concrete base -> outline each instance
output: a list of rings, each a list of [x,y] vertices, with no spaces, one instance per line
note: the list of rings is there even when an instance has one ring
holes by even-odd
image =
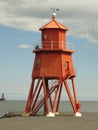
[[[73,115],[76,117],[81,117],[83,115],[81,113],[77,112]]]
[[[45,116],[50,117],[55,117],[55,114],[51,112],[50,112]]]
[[[23,117],[27,117],[31,115],[31,112],[27,112],[29,113],[23,113],[22,115]]]
[[[59,115],[59,112],[56,112],[53,114],[58,115]]]

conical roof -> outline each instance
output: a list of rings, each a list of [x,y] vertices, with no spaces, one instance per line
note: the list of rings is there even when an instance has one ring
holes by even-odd
[[[51,28],[56,29],[62,29],[66,31],[68,31],[68,28],[62,25],[62,24],[55,20],[54,16],[52,19],[52,20],[39,29],[41,31],[44,29],[49,29],[47,28],[53,29]]]

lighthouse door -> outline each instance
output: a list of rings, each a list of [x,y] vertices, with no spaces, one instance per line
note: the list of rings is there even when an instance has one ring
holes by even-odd
[[[64,68],[65,74],[68,73],[69,69],[69,63],[70,62],[66,61],[64,63]]]

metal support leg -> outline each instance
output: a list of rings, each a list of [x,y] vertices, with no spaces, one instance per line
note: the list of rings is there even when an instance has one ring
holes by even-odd
[[[61,84],[59,92],[58,101],[57,102],[56,113],[58,113],[58,110],[60,102],[61,94],[62,88],[62,84]]]
[[[72,83],[73,91],[75,104],[79,102],[78,101],[76,93],[76,89],[74,83],[74,79],[73,78],[71,79]]]
[[[70,102],[72,106],[74,113],[76,113],[76,107],[73,99],[68,85],[66,81],[64,81],[64,84],[68,95],[70,100]]]
[[[58,87],[55,94],[55,98],[54,99],[52,112],[54,113],[54,110],[56,106],[56,100],[58,96],[59,89],[59,85]]]
[[[35,96],[34,102],[32,106],[32,112],[33,112],[33,111],[38,100],[39,95],[42,87],[42,82],[38,90],[36,97]],[[32,114],[33,114],[33,113],[32,113]]]
[[[29,93],[27,102],[25,110],[25,113],[23,114],[25,114],[31,111],[32,98],[32,95],[34,87],[34,79],[32,79],[32,80]]]
[[[44,77],[42,77],[43,86],[44,94],[45,101],[46,113],[47,115],[49,113],[48,102],[48,96],[46,88],[46,86]]]
[[[71,81],[72,79],[72,84],[74,96],[75,103],[76,107],[76,111],[78,112],[80,108],[81,104],[78,102],[77,93],[76,95],[76,90],[74,82],[74,79],[72,77]]]

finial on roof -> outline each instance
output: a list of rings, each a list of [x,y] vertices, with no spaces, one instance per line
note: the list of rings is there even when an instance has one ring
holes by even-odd
[[[60,11],[59,10],[58,8],[51,8],[52,12],[52,18],[54,19],[56,16],[56,11]]]
[[[54,19],[56,17],[56,13],[54,12],[52,12],[52,18]]]

